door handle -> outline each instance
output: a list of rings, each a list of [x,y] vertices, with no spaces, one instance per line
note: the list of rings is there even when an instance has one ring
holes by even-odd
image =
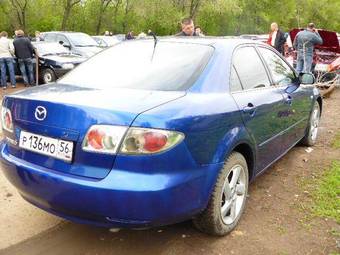
[[[247,103],[249,104],[247,106],[243,108],[243,112],[250,115],[252,117],[254,116],[256,107],[251,103]]]

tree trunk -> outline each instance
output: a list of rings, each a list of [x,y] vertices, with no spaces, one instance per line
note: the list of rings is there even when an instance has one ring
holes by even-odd
[[[114,8],[114,14],[113,23],[114,27],[113,25],[114,28],[112,29],[115,34],[118,32],[117,27],[117,19],[119,7],[122,1],[123,0],[117,0],[115,5]]]
[[[66,30],[66,24],[70,14],[70,8],[68,7],[66,7],[64,12],[61,28],[61,30],[64,31]]]
[[[81,2],[81,0],[66,0],[66,2],[64,6],[64,13],[61,28],[62,31],[65,31],[67,27],[67,22],[69,18],[72,8],[77,4]]]
[[[130,10],[130,2],[131,4],[130,0],[126,0],[125,10],[125,14],[123,24],[123,30],[124,32],[128,32],[127,29],[127,20],[128,14]]]
[[[190,18],[195,19],[197,13],[200,5],[201,4],[201,0],[191,0],[190,6],[190,10],[189,12]]]
[[[25,31],[26,29],[26,13],[28,2],[30,0],[19,1],[21,0],[11,0],[11,4],[14,9],[15,9],[16,15],[17,16],[20,28]]]
[[[96,34],[98,35],[100,32],[101,27],[102,23],[103,16],[107,8],[112,1],[113,0],[101,0],[101,4],[100,7],[98,20],[96,28]]]

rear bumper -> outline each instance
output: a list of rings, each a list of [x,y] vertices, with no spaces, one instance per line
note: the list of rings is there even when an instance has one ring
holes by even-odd
[[[199,168],[166,174],[147,174],[135,172],[129,172],[113,168],[106,178],[99,180],[68,175],[35,165],[10,155],[6,144],[2,143],[0,147],[0,160],[5,176],[18,190],[25,199],[44,210],[72,221],[106,227],[141,227],[167,225],[189,219],[204,209],[207,203],[218,172],[223,164],[215,164],[203,166]]]

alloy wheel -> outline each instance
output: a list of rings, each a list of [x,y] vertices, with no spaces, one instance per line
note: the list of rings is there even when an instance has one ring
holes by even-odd
[[[229,225],[233,223],[237,218],[241,212],[242,206],[246,197],[246,180],[245,169],[240,165],[235,165],[230,171],[226,178],[223,186],[223,190],[221,198],[221,211],[220,209],[222,219],[225,224]]]
[[[310,128],[310,132],[311,138],[314,142],[316,140],[318,131],[319,122],[320,116],[320,112],[319,107],[314,107],[313,112],[311,117]]]

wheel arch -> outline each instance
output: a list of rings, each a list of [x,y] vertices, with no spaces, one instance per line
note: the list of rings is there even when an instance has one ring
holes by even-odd
[[[55,79],[57,79],[57,76],[55,71],[53,67],[54,66],[47,65],[45,66],[41,66],[39,72],[39,77],[41,80],[42,81],[43,81],[43,77],[44,73],[46,70],[50,70],[54,75]]]
[[[232,150],[233,151],[240,153],[245,159],[247,163],[249,176],[249,180],[252,180],[255,170],[255,155],[254,151],[251,146],[247,143],[246,142],[242,142],[235,146]]]
[[[320,108],[320,113],[321,115],[322,111],[323,104],[321,96],[319,96],[318,98],[317,96],[316,102],[319,104]]]

